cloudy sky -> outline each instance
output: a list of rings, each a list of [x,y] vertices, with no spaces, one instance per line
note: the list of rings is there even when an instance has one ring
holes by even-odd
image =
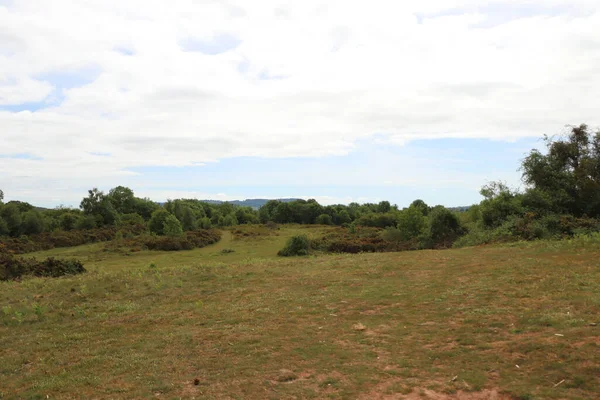
[[[0,186],[7,199],[22,199],[42,206],[77,205],[88,189],[95,186],[105,190],[118,185],[129,185],[138,195],[160,200],[179,197],[227,199],[262,197],[313,197],[325,203],[389,200],[402,206],[419,197],[432,204],[463,205],[479,201],[478,188],[487,181],[500,179],[519,186],[518,162],[533,147],[541,147],[540,136],[564,133],[566,123],[600,126],[600,5],[599,0],[426,0],[412,1],[220,0],[0,0]]]

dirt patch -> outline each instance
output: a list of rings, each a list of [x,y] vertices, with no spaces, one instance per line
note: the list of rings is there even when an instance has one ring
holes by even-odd
[[[440,393],[427,389],[417,389],[408,394],[395,393],[393,394],[372,392],[366,395],[359,397],[360,399],[397,400],[515,400],[512,396],[501,393],[497,390],[493,389],[485,390],[478,392],[465,392],[461,391],[451,394]]]

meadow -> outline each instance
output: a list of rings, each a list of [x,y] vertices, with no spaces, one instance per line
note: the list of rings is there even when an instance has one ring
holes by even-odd
[[[0,399],[127,399],[134,398],[185,399],[299,399],[600,399],[600,240],[540,241],[453,249],[361,254],[324,254],[283,258],[276,255],[290,236],[301,233],[319,238],[329,227],[290,225],[277,230],[225,230],[221,241],[203,248],[180,252],[118,251],[102,243],[46,251],[27,255],[42,257],[80,258],[88,272],[81,275],[57,278],[30,278],[0,283]]]

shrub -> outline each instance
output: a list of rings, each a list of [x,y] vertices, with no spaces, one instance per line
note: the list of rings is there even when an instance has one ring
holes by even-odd
[[[87,272],[79,260],[61,260],[50,257],[43,261],[38,261],[34,259],[25,260],[8,253],[0,253],[0,280],[14,280],[19,279],[23,276],[30,275],[41,277],[58,277],[68,275],[73,275]]]
[[[175,237],[183,235],[183,229],[181,224],[175,216],[170,214],[165,219],[163,223],[163,233],[167,236]]]
[[[167,218],[172,215],[164,208],[159,208],[153,212],[151,217],[148,223],[148,227],[151,232],[158,235],[164,235],[164,225]]]
[[[0,252],[4,251],[8,251],[19,254],[50,249],[60,247],[69,247],[82,245],[88,243],[107,241],[115,239],[120,231],[123,236],[138,235],[145,231],[145,225],[132,225],[118,229],[115,227],[108,227],[89,230],[58,231],[50,232],[46,232],[36,235],[24,236],[17,238],[0,238]]]
[[[316,224],[325,225],[332,225],[333,223],[333,219],[330,215],[326,214],[322,214],[318,216],[315,221]]]
[[[199,230],[186,232],[178,236],[155,236],[145,235],[108,243],[105,247],[106,250],[118,250],[124,247],[137,251],[143,248],[149,250],[172,251],[190,250],[196,248],[200,248],[218,242],[221,238],[220,232],[216,230]]]
[[[311,246],[309,238],[305,235],[296,235],[289,238],[284,248],[278,252],[278,256],[304,256],[309,254]]]

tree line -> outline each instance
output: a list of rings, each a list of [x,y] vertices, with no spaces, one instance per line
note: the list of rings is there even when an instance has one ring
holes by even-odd
[[[572,126],[568,135],[555,138],[544,137],[547,151],[532,150],[523,160],[520,168],[525,186],[524,190],[513,189],[501,182],[491,182],[481,189],[482,201],[461,211],[451,210],[439,205],[431,207],[422,200],[416,200],[403,210],[387,201],[375,203],[322,206],[315,199],[287,201],[270,200],[258,210],[226,203],[217,204],[191,199],[178,199],[159,204],[147,198],[138,198],[130,188],[119,186],[105,193],[95,188],[90,190],[77,209],[64,207],[52,209],[40,209],[26,202],[14,201],[3,203],[3,194],[0,190],[0,235],[15,237],[55,231],[85,230],[110,226],[140,225],[156,235],[177,235],[187,231],[257,223],[338,225],[350,227],[363,226],[387,229],[386,237],[391,240],[417,241],[427,247],[427,243],[469,245],[501,240],[546,238],[598,231],[600,214],[600,131],[594,133],[586,125]]]

